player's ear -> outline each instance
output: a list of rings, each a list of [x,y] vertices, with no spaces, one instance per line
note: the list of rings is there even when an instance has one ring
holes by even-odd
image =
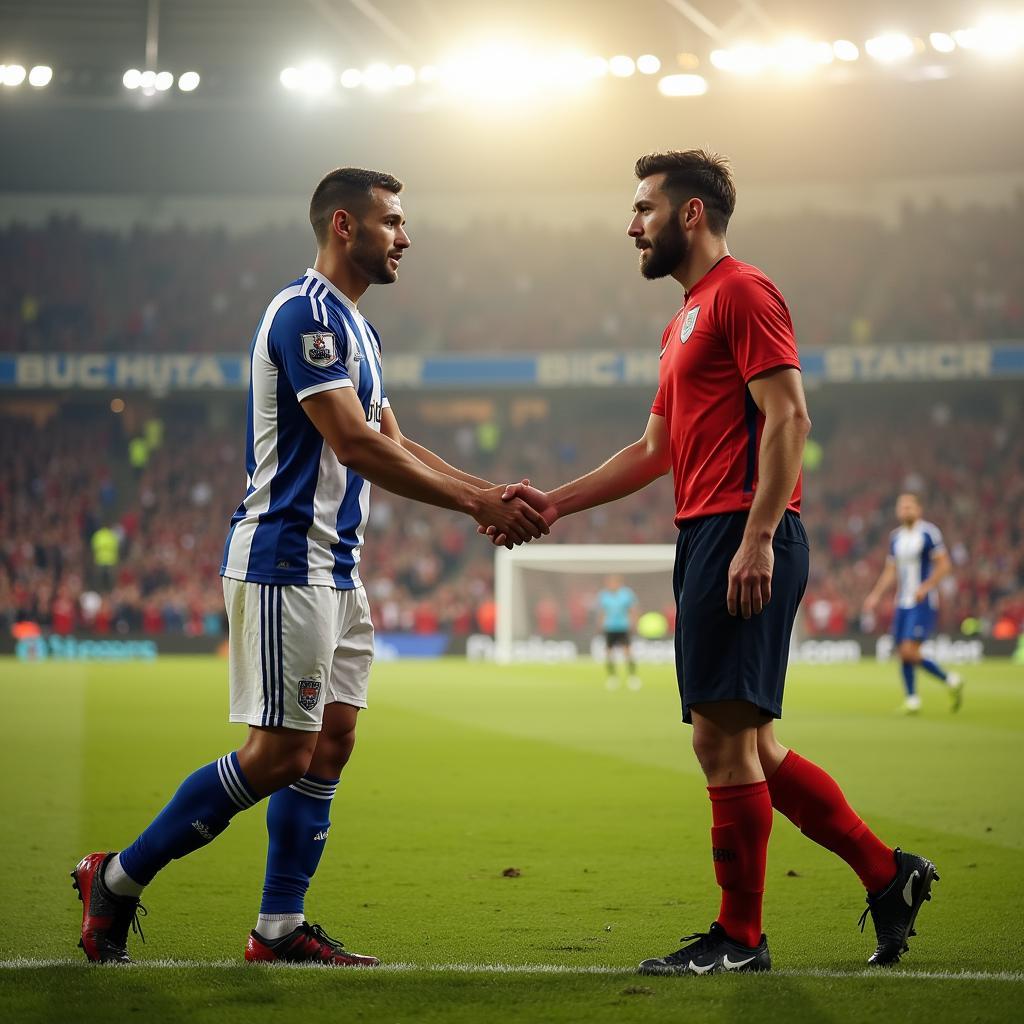
[[[695,227],[699,221],[704,211],[704,205],[702,200],[696,197],[689,199],[682,209],[682,227],[691,229]]]
[[[334,234],[346,241],[350,241],[352,237],[355,220],[351,213],[343,209],[334,210],[332,217],[332,227]]]

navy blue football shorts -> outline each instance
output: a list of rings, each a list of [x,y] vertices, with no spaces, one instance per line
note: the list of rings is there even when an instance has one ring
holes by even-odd
[[[691,723],[691,707],[705,703],[736,700],[752,703],[769,718],[780,718],[792,628],[808,580],[809,550],[807,536],[799,516],[787,509],[773,539],[774,559],[771,599],[762,612],[747,619],[729,614],[726,604],[729,566],[739,547],[747,519],[747,512],[717,514],[688,521],[680,527],[673,580],[677,611],[675,638],[676,671],[684,722]]]

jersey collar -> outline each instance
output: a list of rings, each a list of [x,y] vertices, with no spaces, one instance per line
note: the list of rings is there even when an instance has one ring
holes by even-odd
[[[323,274],[312,268],[307,268],[304,276],[310,277],[324,284],[332,295],[336,298],[351,311],[358,312],[357,305],[343,293],[328,279]]]

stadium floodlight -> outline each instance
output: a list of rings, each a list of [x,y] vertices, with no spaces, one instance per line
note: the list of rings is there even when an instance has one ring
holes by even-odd
[[[661,62],[659,58],[652,54],[645,54],[638,57],[636,61],[636,67],[638,72],[645,75],[655,75],[661,68]]]
[[[178,89],[184,92],[190,92],[196,90],[200,83],[200,74],[191,70],[180,75],[178,79]]]
[[[801,37],[789,37],[784,39],[771,51],[770,58],[772,64],[780,71],[787,74],[803,74],[818,66],[832,62],[834,56],[830,45],[826,43],[816,43]]]
[[[882,63],[891,63],[909,58],[915,51],[916,47],[913,39],[904,33],[890,32],[868,39],[865,43],[865,49],[869,56]]]
[[[6,86],[13,87],[20,86],[24,81],[26,77],[26,70],[23,65],[13,64],[4,66],[2,84]]]
[[[288,91],[300,91],[312,96],[318,96],[327,92],[334,83],[334,75],[330,68],[319,62],[308,62],[298,67],[286,67],[280,74],[280,82]]]
[[[144,90],[152,90],[155,88],[157,76],[155,71],[147,70],[142,72],[139,81],[140,87]]]
[[[395,84],[393,70],[388,64],[377,62],[368,66],[363,73],[363,85],[372,91],[381,92],[388,90]]]
[[[624,55],[616,55],[609,59],[609,71],[613,76],[623,78],[631,77],[636,71],[636,63],[631,57]]]
[[[412,66],[405,64],[395,65],[392,74],[393,84],[398,87],[405,87],[413,84],[416,80],[417,75],[416,71]]]
[[[588,77],[593,78],[601,78],[606,76],[609,72],[609,61],[601,56],[594,56],[586,58],[585,67]]]
[[[860,55],[860,51],[856,44],[849,40],[843,39],[833,41],[832,48],[834,56],[839,60],[846,62],[852,62],[858,60]]]
[[[361,69],[355,68],[347,68],[341,73],[340,80],[342,87],[349,89],[354,89],[361,85],[363,81],[363,73]]]
[[[430,84],[436,82],[440,76],[440,69],[435,65],[423,65],[418,72],[418,80],[423,83]]]
[[[39,88],[45,87],[51,82],[53,75],[53,69],[45,65],[37,65],[32,68],[28,76],[29,84],[34,87]]]
[[[661,94],[668,97],[687,97],[704,95],[708,90],[708,83],[704,77],[696,74],[675,74],[662,77],[658,83],[658,89]]]
[[[710,57],[711,62],[716,68],[732,73],[743,75],[752,75],[762,71],[770,61],[772,55],[766,48],[748,43],[744,43],[728,49],[717,49],[712,51]]]
[[[932,32],[929,36],[929,42],[932,48],[938,52],[943,53],[948,53],[952,52],[956,49],[957,44],[953,37],[947,33],[941,32]]]
[[[137,69],[133,68],[125,71],[122,79],[124,87],[130,90],[134,90],[139,88],[141,83],[141,72]]]
[[[157,73],[153,83],[157,91],[166,91],[172,87],[174,83],[174,77],[172,73],[167,71],[162,71]]]
[[[1012,55],[1024,44],[1024,18],[991,17],[983,20],[974,28],[957,30],[951,34],[957,45],[966,50],[972,50],[993,58],[1002,58]]]

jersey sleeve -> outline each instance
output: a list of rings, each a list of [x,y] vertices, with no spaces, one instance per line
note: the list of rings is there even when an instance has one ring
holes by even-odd
[[[896,539],[897,535],[894,530],[890,535],[887,553],[887,561],[895,563],[896,558]]]
[[[926,550],[929,556],[945,551],[945,545],[941,531],[933,524],[928,524],[924,530]]]
[[[271,359],[284,375],[299,402],[313,395],[335,389],[353,386],[346,367],[348,341],[346,335],[340,337],[315,316],[308,297],[296,296],[283,304],[274,316],[268,335],[268,351]]]
[[[796,339],[789,311],[781,294],[767,278],[746,274],[737,274],[719,293],[719,324],[744,382],[770,369],[785,367],[800,368]]]

